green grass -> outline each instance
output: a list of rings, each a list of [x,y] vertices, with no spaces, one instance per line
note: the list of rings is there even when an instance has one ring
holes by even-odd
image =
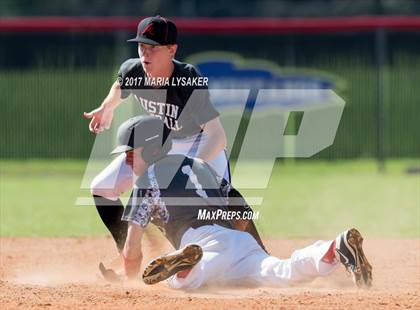
[[[268,188],[264,190],[249,190],[243,191],[246,195],[264,197],[264,204],[255,208],[261,213],[257,225],[264,235],[291,237],[318,237],[330,236],[350,226],[355,226],[371,236],[380,237],[419,237],[420,207],[420,174],[405,174],[405,169],[409,166],[419,166],[419,160],[403,161],[388,161],[386,174],[377,173],[375,161],[339,161],[335,162],[313,161],[302,161],[277,163],[272,174]],[[101,235],[106,233],[93,206],[75,206],[76,198],[81,195],[85,198],[88,193],[79,189],[86,162],[80,161],[0,161],[1,172],[0,185],[0,235],[5,236],[60,236]],[[265,163],[249,164],[249,171]]]
[[[387,166],[387,173],[379,174],[374,161],[320,162],[305,161],[294,164],[280,164],[275,166],[268,189],[260,192],[264,198],[264,203],[259,208],[261,216],[258,225],[264,234],[293,237],[310,236],[330,236],[348,227],[355,226],[372,236],[407,237],[419,237],[420,209],[420,174],[409,175],[404,172],[407,167],[415,164],[415,162],[390,162]]]
[[[16,236],[38,235],[43,236],[73,236],[80,235],[101,234],[105,232],[98,220],[95,208],[91,206],[83,207],[75,205],[76,198],[79,194],[79,189],[84,170],[84,162],[46,161],[24,161],[20,162],[2,161],[1,166],[0,196],[1,201],[0,228],[1,235]]]

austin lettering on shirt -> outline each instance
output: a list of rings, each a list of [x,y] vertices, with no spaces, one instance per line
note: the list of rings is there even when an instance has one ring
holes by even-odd
[[[178,120],[179,106],[173,104],[161,102],[157,102],[140,97],[140,96],[136,95],[136,97],[140,103],[143,108],[148,112],[156,116],[159,116],[164,122],[168,129],[179,131],[183,127],[179,124]]]

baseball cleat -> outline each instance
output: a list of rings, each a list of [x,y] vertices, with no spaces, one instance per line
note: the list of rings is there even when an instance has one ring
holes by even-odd
[[[369,288],[372,284],[372,267],[369,263],[363,251],[362,246],[363,242],[363,238],[358,230],[353,228],[342,233],[337,237],[336,242],[336,252],[338,253],[341,263],[345,266],[347,270],[352,276],[354,282],[358,287],[362,287],[364,285]]]
[[[178,272],[190,269],[196,265],[201,259],[203,254],[202,248],[198,245],[190,244],[181,249],[165,255],[159,257],[149,263],[145,268],[143,274],[143,279],[144,283],[149,284],[155,284],[159,282],[167,279]]]

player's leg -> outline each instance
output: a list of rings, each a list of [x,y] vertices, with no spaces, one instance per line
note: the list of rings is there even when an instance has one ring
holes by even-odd
[[[276,257],[268,255],[264,252],[260,251],[246,257],[235,269],[235,273],[244,275],[247,282],[261,286],[290,286],[298,283],[309,282],[320,276],[326,276],[336,269],[339,263],[335,260],[329,263],[324,262],[322,259],[327,253],[333,243],[332,239],[331,241],[319,241],[305,248],[294,251],[289,259],[280,259]]]
[[[119,155],[106,167],[94,178],[91,184],[91,191],[92,195],[100,196],[105,198],[109,200],[115,201],[119,198],[122,193],[132,188],[135,181],[135,178],[133,174],[132,168],[126,164],[126,155],[127,154],[123,153]]]
[[[179,278],[186,278],[192,270],[201,260],[203,256],[203,251],[200,245],[194,244],[189,244],[180,248],[180,249],[158,257],[148,263],[143,272],[142,278],[145,284],[154,284],[167,279],[175,275]]]
[[[169,154],[181,154],[186,156],[195,157],[199,152],[199,150],[207,139],[205,135],[199,134],[194,136],[183,139],[173,139],[173,143],[172,148]],[[218,175],[222,177],[229,182],[231,181],[229,161],[225,150],[222,150],[216,157],[207,163],[215,170]]]
[[[226,181],[231,182],[231,178],[229,162],[227,156],[227,154],[225,150],[223,150],[213,159],[208,162],[209,165],[215,170],[218,175],[223,177]]]
[[[286,259],[281,259],[271,256],[260,250],[256,252],[247,254],[244,259],[240,259],[240,263],[236,264],[232,271],[237,277],[238,283],[248,283],[261,286],[287,286],[299,283],[312,281],[317,277],[327,276],[339,266],[340,262],[337,253],[342,252],[344,258],[340,258],[342,263],[348,266],[355,279],[355,283],[359,286],[363,284],[370,286],[372,281],[371,268],[363,252],[362,245],[363,238],[357,230],[352,229],[339,235],[335,240],[323,241],[318,241],[311,245],[293,252],[290,258]],[[255,242],[251,237],[246,240],[242,240],[241,244],[242,252],[246,252],[248,248]]]
[[[303,249],[295,251],[290,259],[281,259],[271,256],[264,252],[252,236],[248,233],[224,228],[217,225],[210,225],[187,231],[183,238],[183,242],[190,242],[200,245],[203,251],[203,256],[201,260],[190,272],[186,277],[175,276],[169,279],[169,285],[174,288],[193,289],[206,285],[234,285],[257,286],[286,286],[294,283],[312,280],[316,277],[327,275],[336,268],[337,262],[327,263],[321,261],[328,251],[333,241],[321,241]]]
[[[123,204],[120,199],[113,201],[97,195],[93,195],[94,201],[98,212],[102,221],[107,228],[110,232],[114,240],[119,251],[123,249],[127,234],[127,222],[121,220],[124,210]]]
[[[205,225],[196,229],[190,228],[183,236],[180,247],[181,249],[191,244],[200,246],[202,253],[202,258],[194,267],[186,272],[179,273],[169,278],[168,283],[170,287],[178,289],[196,289],[206,285],[244,284],[243,282],[254,267],[250,266],[240,269],[236,266],[248,256],[258,253],[263,253],[268,257],[255,240],[247,233],[225,228],[218,225]],[[166,255],[172,256],[177,252]],[[152,266],[154,270],[158,270],[158,268]],[[239,273],[234,271],[238,268]]]
[[[225,282],[225,275],[229,272],[230,264],[230,248],[235,246],[232,241],[228,232],[234,231],[217,225],[207,225],[194,229],[190,228],[183,236],[181,244],[181,248],[189,244],[195,244],[200,246],[203,254],[201,260],[190,270],[186,273],[182,273],[175,275],[168,279],[168,285],[173,288],[180,289],[196,289],[206,285],[214,285]]]
[[[113,237],[120,252],[122,250],[126,238],[127,230],[127,222],[121,221],[121,217],[124,211],[124,207],[119,197],[122,193],[132,188],[133,184],[133,173],[131,167],[125,163],[125,152],[116,158],[103,170],[95,177],[91,184],[91,190],[97,210],[103,222]]]

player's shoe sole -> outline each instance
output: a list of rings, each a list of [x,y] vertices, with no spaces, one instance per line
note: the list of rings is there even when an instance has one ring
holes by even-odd
[[[199,245],[191,244],[183,248],[174,252],[164,255],[153,260],[145,267],[143,274],[143,279],[144,283],[149,284],[155,284],[166,279],[179,272],[185,270],[190,269],[196,265],[201,259],[203,254],[202,248]]]
[[[362,247],[363,243],[363,238],[359,231],[353,228],[349,230],[342,233],[337,237],[336,242],[336,250],[340,258],[340,260],[352,276],[355,284],[359,287],[364,287],[362,286],[370,287],[372,284],[372,267],[368,261],[365,255]]]

